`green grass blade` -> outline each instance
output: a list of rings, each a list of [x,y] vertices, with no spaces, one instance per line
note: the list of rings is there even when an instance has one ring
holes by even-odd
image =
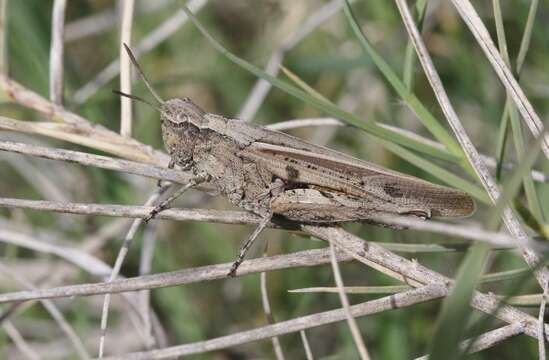
[[[505,150],[507,142],[508,136],[508,129],[509,121],[508,112],[510,104],[506,100],[506,104],[501,118],[500,123],[498,134],[497,146],[496,155],[496,178],[499,183],[502,178],[502,174],[503,166],[505,155]]]
[[[486,274],[481,278],[481,282],[484,283],[490,282],[503,281],[516,278],[525,274],[531,273],[533,271],[527,267],[523,267],[523,268],[492,273]]]
[[[408,41],[405,52],[403,71],[403,82],[407,90],[411,91],[413,84],[413,76],[416,62],[416,58],[414,48],[412,43],[409,39]],[[414,10],[418,29],[422,28],[427,6],[427,0],[417,0]]]
[[[316,90],[310,86],[296,74],[287,68],[281,65],[281,69],[284,74],[298,86],[312,96],[314,96],[324,101],[329,102],[329,100]]]
[[[539,222],[544,222],[544,217],[543,212],[535,186],[530,171],[529,171],[524,174],[522,179],[527,201],[531,212],[536,220]],[[516,109],[511,105],[509,114],[514,144],[518,159],[524,158],[525,150],[523,138],[524,140],[521,124]]]

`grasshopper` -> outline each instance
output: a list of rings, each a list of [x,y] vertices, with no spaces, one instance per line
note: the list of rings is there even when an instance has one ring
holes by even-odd
[[[411,216],[429,220],[432,216],[447,217],[467,216],[473,213],[475,205],[471,197],[465,192],[432,183],[379,166],[327,148],[309,143],[287,134],[206,112],[186,97],[163,101],[150,84],[129,48],[125,45],[128,54],[143,81],[157,102],[157,106],[139,97],[118,92],[118,94],[146,103],[159,111],[164,144],[171,157],[169,167],[179,166],[184,170],[191,170],[195,176],[193,181],[154,209],[145,220],[150,220],[176,197],[189,188],[201,182],[208,182],[222,195],[226,196],[231,203],[259,215],[262,219],[258,226],[243,244],[229,274],[233,277],[252,244],[274,215],[278,215],[295,222],[313,224],[335,224],[345,222],[375,222],[374,217],[381,215],[391,215]]]

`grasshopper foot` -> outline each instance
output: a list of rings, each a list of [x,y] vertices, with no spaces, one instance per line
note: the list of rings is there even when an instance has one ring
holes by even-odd
[[[227,276],[232,278],[236,277],[236,272],[242,261],[238,260],[232,264],[232,265],[230,270],[227,275]]]
[[[157,206],[143,219],[143,222],[146,224],[151,220],[159,213],[167,207],[162,205],[164,204],[161,204]]]

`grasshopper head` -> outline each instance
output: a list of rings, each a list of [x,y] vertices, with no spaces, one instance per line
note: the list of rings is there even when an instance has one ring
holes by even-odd
[[[160,105],[161,122],[167,125],[180,126],[184,124],[191,124],[197,127],[201,126],[203,122],[203,117],[205,113],[200,107],[193,103],[191,99],[187,97],[182,98],[177,98],[165,101]]]

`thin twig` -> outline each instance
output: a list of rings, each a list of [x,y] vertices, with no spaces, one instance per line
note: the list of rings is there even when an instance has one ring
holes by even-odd
[[[131,62],[125,49],[123,44],[131,45],[131,38],[133,19],[135,0],[126,0],[121,3],[122,7],[121,13],[120,48],[119,54],[120,58],[120,91],[127,94],[131,94]],[[120,134],[125,137],[131,137],[132,129],[132,99],[122,96],[120,97],[121,105],[121,113]]]
[[[434,67],[433,63],[414,23],[405,0],[396,0],[397,4],[407,30],[413,42],[420,61],[442,109],[470,163],[478,176],[491,199],[495,204],[500,196],[500,192],[493,178],[489,172],[476,149],[467,134],[447,96],[439,76]],[[521,247],[523,256],[531,268],[535,270],[536,276],[540,286],[545,286],[549,280],[549,274],[546,267],[539,268],[537,265],[540,260],[538,256],[535,252],[528,248],[528,236],[517,219],[514,215],[511,209],[507,207],[503,213],[503,219],[509,231],[516,240],[517,245]]]
[[[63,64],[64,56],[64,30],[65,18],[66,0],[55,0],[53,5],[51,41],[50,54],[50,63],[49,92],[51,101],[55,104],[59,105],[63,105],[64,77],[64,68]]]
[[[352,315],[348,298],[344,290],[343,291],[344,286],[337,260],[336,249],[335,245],[330,241],[330,255],[332,270],[337,288],[341,304],[346,316],[346,320],[349,327],[356,347],[359,353],[361,359],[370,359],[368,352],[355,319]]]
[[[346,316],[344,309],[338,309],[301,317],[254,329],[200,342],[170,347],[163,349],[144,352],[140,352],[105,358],[107,360],[155,360],[206,352],[225,348],[298,331],[309,328],[328,324],[344,320]],[[353,317],[358,317],[408,306],[441,297],[447,292],[445,286],[430,285],[421,288],[351,306],[350,310]]]
[[[99,215],[119,217],[144,218],[155,208],[152,206],[135,206],[113,205],[70,203],[66,203],[47,201],[24,200],[18,199],[0,198],[0,207],[14,207],[74,214],[93,215]],[[257,224],[261,221],[260,217],[249,212],[241,211],[237,211],[193,209],[181,209],[171,208],[164,210],[157,215],[155,219],[166,219],[184,221],[189,220],[211,222],[217,222],[231,224]],[[270,227],[277,227],[274,223]]]

